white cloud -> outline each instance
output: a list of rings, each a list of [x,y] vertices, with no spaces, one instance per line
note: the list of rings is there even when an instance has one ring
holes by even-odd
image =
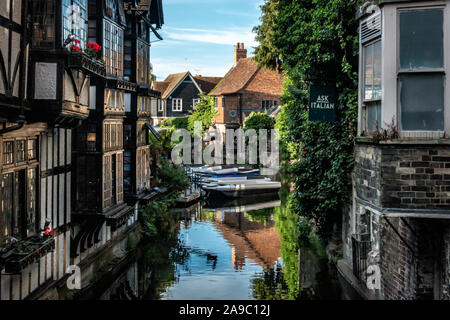
[[[251,28],[232,28],[224,30],[210,30],[186,28],[182,28],[166,27],[164,34],[168,39],[181,41],[209,43],[223,45],[232,45],[243,41],[247,47],[253,47],[258,45],[255,39],[255,34],[253,33]]]
[[[232,65],[212,65],[205,63],[195,63],[189,60],[182,61],[181,63],[179,58],[174,57],[173,59],[167,58],[162,59],[160,58],[156,58],[152,59],[153,68],[153,72],[157,77],[157,81],[161,81],[165,79],[169,74],[182,72],[189,71],[194,75],[200,74],[204,76],[223,76],[227,73],[231,66]]]

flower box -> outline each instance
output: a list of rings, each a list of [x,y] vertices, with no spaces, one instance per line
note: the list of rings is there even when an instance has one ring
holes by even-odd
[[[29,265],[39,260],[43,256],[50,252],[54,251],[55,247],[55,242],[54,238],[44,239],[35,238],[31,238],[20,242],[13,246],[11,250],[3,256],[5,271],[8,273],[19,273],[25,268]]]
[[[72,68],[82,69],[91,74],[97,75],[102,77],[106,77],[106,69],[105,64],[98,60],[93,59],[85,54],[81,53],[77,53],[69,52],[67,60],[67,67]]]

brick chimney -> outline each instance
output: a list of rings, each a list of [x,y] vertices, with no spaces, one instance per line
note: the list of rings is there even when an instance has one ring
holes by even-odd
[[[248,58],[247,57],[247,51],[248,50],[244,49],[244,43],[237,43],[236,49],[234,51],[234,65],[235,65],[242,59]]]

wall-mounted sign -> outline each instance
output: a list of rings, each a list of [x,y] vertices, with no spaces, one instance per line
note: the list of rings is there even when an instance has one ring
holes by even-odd
[[[310,121],[329,122],[334,122],[336,119],[337,95],[337,91],[335,87],[317,86],[311,86],[310,91],[309,119]]]
[[[235,110],[230,110],[229,115],[230,113],[230,116],[234,118],[235,117],[237,116],[237,111]]]

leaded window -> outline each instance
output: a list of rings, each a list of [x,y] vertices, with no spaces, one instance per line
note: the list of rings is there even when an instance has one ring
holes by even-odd
[[[37,192],[37,168],[35,167],[6,173],[1,176],[1,190],[0,227],[0,246],[9,243],[13,237],[18,240],[24,239],[35,234],[38,229],[38,223],[36,206]]]
[[[16,162],[23,162],[26,160],[25,157],[25,146],[26,140],[17,140],[16,143]]]
[[[142,41],[137,40],[137,82],[150,85],[150,50],[149,45]]]
[[[123,38],[123,29],[115,24],[108,21],[104,20],[104,36],[103,51],[104,59],[106,63],[106,69],[108,74],[114,76],[119,77],[123,77],[123,45],[124,47]]]
[[[55,0],[32,0],[31,4],[32,8],[33,36],[32,38],[34,47],[53,48],[55,43],[55,29],[56,7]]]
[[[14,162],[14,141],[6,141],[4,142],[3,143],[3,164],[6,165],[13,164]]]
[[[74,35],[76,39],[80,41],[80,47],[85,48],[86,41],[87,37],[88,20],[87,5],[88,0],[63,0],[62,3],[63,30],[63,37],[62,42],[64,42],[70,35]]]

